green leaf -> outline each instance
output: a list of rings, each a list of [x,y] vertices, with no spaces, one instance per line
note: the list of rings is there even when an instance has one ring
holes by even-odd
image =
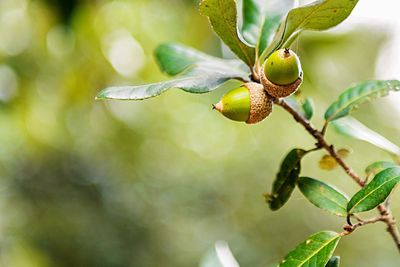
[[[208,17],[213,28],[213,29],[226,45],[242,60],[250,67],[252,68],[254,64],[255,58],[255,49],[248,44],[246,42],[241,36],[238,30],[237,19],[237,9],[235,0],[203,0],[200,4],[200,12],[204,15]]]
[[[286,17],[285,21],[280,26],[278,32],[271,43],[266,50],[262,57],[264,60],[270,53],[284,45],[289,41],[289,43],[303,30],[326,30],[337,25],[346,19],[350,14],[359,0],[319,0],[307,5],[297,8],[291,10]]]
[[[381,171],[388,168],[398,166],[398,165],[393,162],[387,161],[377,161],[379,162],[375,162],[366,167],[365,172],[367,176],[375,175]]]
[[[243,23],[241,31],[244,39],[250,44],[256,45],[261,29],[260,30],[264,16],[265,5],[265,1],[259,0],[243,0]]]
[[[309,97],[307,97],[304,101],[302,105],[302,107],[304,111],[305,117],[307,120],[311,120],[311,117],[312,119],[314,113],[314,109],[315,109],[313,100]]]
[[[96,99],[141,100],[157,96],[166,91],[172,88],[178,88],[191,93],[206,93],[216,89],[225,82],[231,79],[239,79],[245,81],[249,79],[250,71],[247,66],[238,60],[229,60],[213,57],[188,47],[176,44],[167,43],[160,46],[156,49],[155,55],[162,71],[170,75],[180,74],[175,79],[156,83],[133,86],[122,86],[110,87],[103,90],[97,95]]]
[[[380,172],[374,177],[372,181],[355,194],[350,200],[347,206],[347,210],[348,214],[358,213],[370,210],[374,208],[385,201],[385,200],[389,195],[394,187],[400,180],[400,167],[392,167],[384,170]]]
[[[333,121],[331,124],[336,132],[342,135],[367,142],[388,152],[394,155],[400,155],[400,149],[398,146],[379,134],[370,129],[366,126],[354,118],[350,116]]]
[[[301,160],[305,154],[306,155],[307,151],[300,149],[292,149],[287,155],[283,161],[281,165],[280,170],[273,184],[273,188],[268,200],[269,204],[271,210],[277,210],[283,206],[287,202],[291,195],[296,185],[301,169]]]
[[[211,68],[226,69],[227,72],[234,70],[238,72],[243,72],[243,75],[250,75],[250,69],[239,60],[228,60],[215,57],[209,55],[189,47],[180,44],[170,43],[165,43],[157,47],[155,51],[155,56],[161,70],[169,75],[174,76],[186,70],[191,67],[201,65],[210,65]]]
[[[97,95],[96,99],[106,99],[129,100],[141,100],[157,96],[171,88],[178,88],[191,93],[206,93],[216,89],[222,84],[230,79],[239,78],[244,79],[243,73],[232,71],[230,72],[224,69],[213,68],[213,66],[199,64],[199,65],[191,69],[179,76],[175,79],[157,83],[134,86],[122,86],[110,87],[103,90]]]
[[[307,97],[305,100],[299,99],[295,95],[291,95],[285,99],[288,105],[292,108],[296,110],[304,119],[309,120],[311,119],[314,113],[314,104],[311,98]]]
[[[276,16],[267,17],[264,22],[261,29],[261,34],[259,35],[258,46],[257,44],[258,56],[262,55],[262,54],[273,39],[281,21],[282,20],[282,16],[278,15],[274,15]]]
[[[348,203],[348,198],[342,193],[336,189],[329,185],[321,181],[312,178],[306,177],[300,177],[298,181],[298,186],[300,190],[303,194],[311,203],[320,208],[334,214],[340,216],[345,217],[347,216],[347,212],[346,208]]]
[[[340,239],[340,235],[338,233],[330,231],[323,231],[315,234],[307,238],[308,239],[299,245],[284,258],[279,267],[288,267],[325,266],[332,255]]]
[[[263,20],[261,24],[262,26],[258,33],[258,54],[261,55],[274,38],[275,34],[278,29],[279,25],[282,21],[283,17],[287,14],[287,12],[293,8],[295,1],[293,0],[281,0],[279,1],[268,1],[267,7],[265,9]],[[266,2],[262,0],[258,1]]]
[[[326,263],[325,267],[339,267],[340,265],[340,257],[338,256],[333,256],[335,257],[331,257],[327,264]]]
[[[358,107],[361,104],[372,99],[385,96],[391,91],[400,91],[400,81],[396,80],[376,80],[374,81],[369,81],[361,83],[344,91],[339,97],[327,110],[325,114],[325,120],[329,122],[346,116],[354,109]]]
[[[306,118],[306,115],[303,108],[301,103],[299,101],[295,95],[288,96],[285,100],[290,107],[292,108],[304,118]]]

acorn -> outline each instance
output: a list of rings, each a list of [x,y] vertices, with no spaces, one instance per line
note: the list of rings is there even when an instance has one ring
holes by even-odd
[[[225,94],[217,104],[213,105],[213,108],[220,112],[221,114],[230,119],[236,121],[242,121],[251,124],[257,123],[261,121],[267,117],[271,112],[273,103],[264,90],[263,86],[257,83],[249,82],[238,88],[232,90]]]
[[[300,61],[297,55],[291,50],[286,48],[284,49],[280,49],[272,53],[265,62],[261,71],[261,81],[264,87],[268,94],[276,98],[286,97],[290,95],[296,91],[302,82],[302,70]]]

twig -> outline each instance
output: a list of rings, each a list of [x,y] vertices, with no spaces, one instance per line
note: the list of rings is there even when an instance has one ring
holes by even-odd
[[[354,231],[358,228],[365,225],[372,224],[378,222],[385,222],[385,219],[387,219],[383,216],[379,216],[368,220],[361,220],[356,224],[352,225],[348,224],[343,227],[344,231],[339,235],[343,236],[351,234]]]
[[[295,110],[282,99],[273,98],[274,103],[280,106],[292,115],[294,119],[304,127],[317,141],[317,147],[321,147],[325,149],[336,161],[343,169],[359,186],[364,187],[365,183],[365,180],[361,179],[353,169],[345,163],[341,157],[337,153],[332,145],[327,143],[325,139],[324,135],[326,128],[327,123],[324,124],[322,131],[318,131],[317,129],[313,127],[309,121],[304,118]],[[395,218],[393,216],[389,207],[382,204],[377,207],[381,216],[380,216],[378,221],[382,221],[386,223],[387,227],[387,230],[392,237],[400,253],[400,234],[396,224]],[[358,223],[349,227],[355,227],[353,230],[360,226],[371,223],[373,223],[369,221],[359,221]]]

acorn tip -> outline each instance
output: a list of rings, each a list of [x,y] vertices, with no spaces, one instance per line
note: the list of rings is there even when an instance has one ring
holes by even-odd
[[[221,101],[216,104],[213,104],[212,107],[213,110],[218,110],[216,111],[222,112],[222,102]]]

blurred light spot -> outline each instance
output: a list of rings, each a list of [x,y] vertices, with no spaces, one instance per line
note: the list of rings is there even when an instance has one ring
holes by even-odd
[[[179,141],[182,145],[206,159],[213,159],[222,158],[233,152],[237,137],[237,132],[235,129],[235,125],[230,123],[223,123],[219,120],[209,120],[208,118],[213,111],[208,108],[204,108],[204,105],[197,104],[193,104],[187,107],[186,113],[180,113],[183,114],[189,114],[185,116],[187,119],[185,126],[185,137]]]
[[[228,245],[225,241],[217,241],[215,244],[215,248],[218,258],[220,261],[223,267],[239,267],[239,265],[235,258],[234,257]]]
[[[9,11],[8,11],[1,15],[0,20],[0,53],[8,55],[15,55],[19,54],[25,50],[30,44],[31,39],[32,35],[31,23],[26,13],[24,8],[19,8]]]
[[[127,77],[131,76],[137,73],[144,65],[145,61],[145,57],[143,49],[139,43],[135,39],[127,30],[123,29],[119,29],[114,31],[110,34],[103,38],[103,52],[108,60],[116,71],[121,75]]]
[[[65,56],[69,54],[73,51],[75,44],[75,38],[72,32],[67,28],[63,26],[55,26],[48,32],[47,37],[47,47],[49,52],[53,55],[60,58]]]
[[[56,133],[58,129],[57,127],[56,112],[53,107],[49,106],[38,100],[38,101],[30,107],[28,114],[26,118],[26,128],[29,133],[35,138],[47,144],[55,144],[54,142],[60,141]]]
[[[141,111],[141,108],[140,103],[132,103],[127,101],[127,102],[108,101],[107,103],[107,107],[110,111],[115,117],[117,119],[124,123],[128,126],[132,126],[136,123],[140,122],[143,117],[145,116],[144,112]]]
[[[14,98],[17,94],[18,88],[18,83],[17,76],[13,69],[6,65],[0,65],[0,100],[4,102],[7,102]]]

